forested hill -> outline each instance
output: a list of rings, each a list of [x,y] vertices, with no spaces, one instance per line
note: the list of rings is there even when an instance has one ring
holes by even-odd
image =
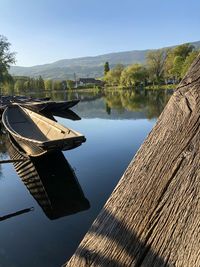
[[[133,51],[121,52],[102,55],[91,57],[86,57],[70,59],[66,59],[60,60],[50,64],[39,65],[31,67],[25,67],[15,66],[11,67],[10,72],[12,75],[37,77],[40,75],[46,79],[74,79],[74,74],[75,72],[77,77],[98,77],[103,75],[103,67],[105,62],[108,61],[111,67],[119,63],[126,65],[137,63],[144,63],[147,52],[152,50],[135,50]],[[191,43],[197,48],[200,48],[200,41]]]

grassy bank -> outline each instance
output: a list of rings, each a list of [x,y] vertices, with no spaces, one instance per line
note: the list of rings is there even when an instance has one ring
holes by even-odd
[[[174,89],[178,86],[177,85],[171,84],[169,85],[157,85],[145,86],[144,89],[149,90],[158,90],[162,89],[165,90]]]

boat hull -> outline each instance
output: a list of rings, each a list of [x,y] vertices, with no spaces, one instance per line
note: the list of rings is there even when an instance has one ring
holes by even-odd
[[[20,103],[21,106],[27,108],[36,112],[50,112],[63,111],[67,110],[72,107],[76,105],[79,101],[80,100],[71,100],[69,101],[57,101],[59,102],[53,101],[48,101],[34,102]]]
[[[50,143],[52,144],[42,144],[38,142],[24,139],[23,137],[14,135],[9,131],[9,132],[15,140],[20,146],[28,156],[37,157],[47,153],[51,153],[51,152],[56,150],[60,151],[64,151],[73,149],[79,146],[84,142],[87,140],[85,139],[84,141],[81,137],[79,140],[63,140],[52,142]]]

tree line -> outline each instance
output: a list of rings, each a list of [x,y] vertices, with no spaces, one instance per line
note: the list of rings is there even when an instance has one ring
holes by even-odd
[[[11,94],[15,92],[16,93],[18,93],[29,92],[33,90],[36,91],[52,90],[57,90],[70,89],[74,87],[75,82],[71,80],[54,80],[50,79],[44,80],[40,75],[36,78],[29,77],[25,76],[10,76],[9,71],[10,65],[15,63],[15,59],[16,53],[10,51],[10,47],[11,45],[6,37],[2,35],[0,35],[0,87],[1,93],[7,93]]]
[[[0,36],[0,89],[5,82],[9,82],[12,80],[12,76],[10,75],[8,71],[10,66],[10,64],[14,64],[15,62],[15,54],[14,52],[10,52],[10,44],[5,36],[1,35]]]
[[[20,93],[32,91],[37,91],[52,90],[50,91],[57,90],[62,90],[71,89],[73,86],[74,82],[70,80],[58,80],[46,79],[44,80],[41,75],[37,78],[33,78],[25,76],[13,76],[12,79],[3,82],[2,90],[4,93],[8,93],[11,94],[15,92],[16,93]]]
[[[161,49],[150,51],[147,55],[145,64],[134,64],[127,66],[120,64],[118,64],[110,70],[109,62],[106,62],[104,66],[104,75],[102,78],[107,86],[111,86],[132,87],[152,85],[169,84],[177,84],[187,71],[191,64],[198,54],[199,52],[195,47],[190,44],[183,44],[171,49]],[[8,93],[12,93],[17,92],[17,93],[34,91],[55,90],[71,89],[75,87],[75,82],[71,80],[49,80],[51,79],[44,80],[40,75],[38,78],[34,78],[22,76],[18,76],[12,77],[9,73],[9,68],[11,64],[15,63],[15,52],[10,52],[10,44],[5,36],[0,35],[0,86],[1,92]]]
[[[108,61],[104,64],[104,80],[107,85],[112,86],[133,87],[141,85],[145,86],[150,85],[173,84],[177,84],[182,78],[186,73],[188,69],[198,54],[199,52],[193,45],[189,44],[183,44],[171,49],[160,49],[151,51],[147,53],[146,58],[145,64],[138,64],[138,63],[127,66],[121,64],[117,64],[114,68],[110,69]]]

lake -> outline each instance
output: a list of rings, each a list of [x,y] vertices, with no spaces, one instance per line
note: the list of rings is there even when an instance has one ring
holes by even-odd
[[[100,211],[143,141],[151,130],[171,95],[171,91],[146,91],[136,92],[126,91],[122,92],[112,91],[105,92],[91,91],[75,92],[58,92],[41,94],[37,96],[49,96],[56,100],[80,98],[79,104],[72,109],[81,119],[75,116],[71,119],[56,117],[57,121],[84,134],[87,140],[80,147],[61,153],[57,152],[43,158],[30,161],[25,164],[20,163],[0,165],[0,231],[1,235],[0,244],[0,267],[51,267],[60,266],[70,258],[76,249],[79,243]],[[1,159],[7,159],[18,153],[15,146],[11,145],[5,135],[1,135],[0,150]]]

